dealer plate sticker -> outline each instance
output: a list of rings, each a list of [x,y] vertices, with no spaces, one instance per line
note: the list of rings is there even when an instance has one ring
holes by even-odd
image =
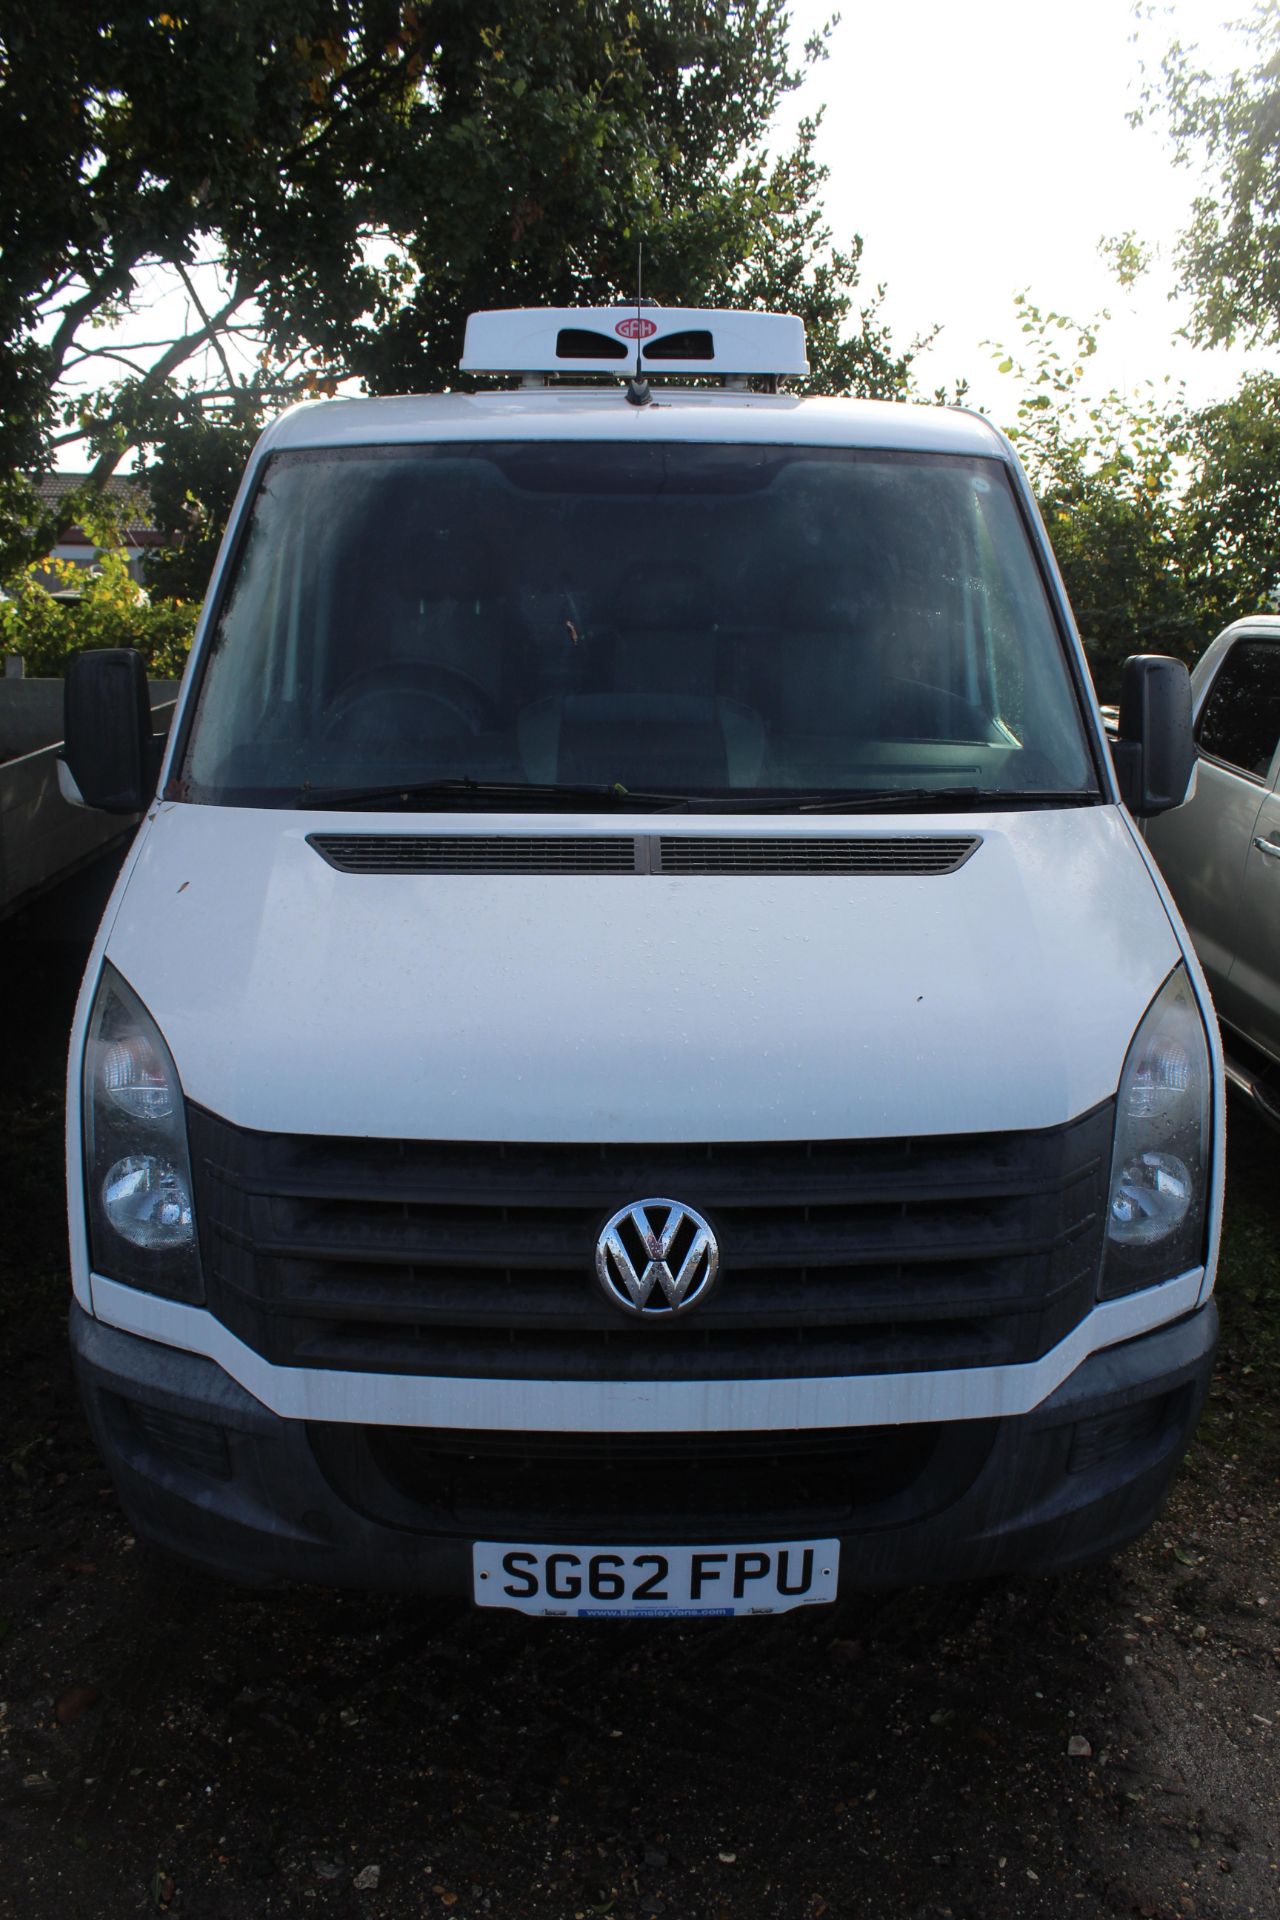
[[[618,1547],[549,1545],[480,1541],[472,1546],[475,1603],[549,1617],[610,1618],[722,1617],[775,1614],[803,1606],[835,1601],[838,1581],[839,1542],[832,1538],[751,1545]]]

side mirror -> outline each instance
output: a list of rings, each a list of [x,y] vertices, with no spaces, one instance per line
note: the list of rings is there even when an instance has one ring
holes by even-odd
[[[150,707],[145,668],[141,655],[133,649],[104,649],[82,653],[67,664],[64,692],[64,761],[83,805],[112,813],[135,814],[142,811],[154,795],[157,768],[152,744]]]
[[[1112,743],[1112,753],[1122,797],[1134,817],[1149,817],[1179,806],[1186,800],[1196,762],[1190,677],[1186,665],[1168,656],[1136,655],[1125,661],[1116,739]]]

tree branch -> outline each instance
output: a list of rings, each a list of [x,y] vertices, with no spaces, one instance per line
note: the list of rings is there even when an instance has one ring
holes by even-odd
[[[62,369],[63,377],[88,361],[103,359],[114,360],[127,367],[134,377],[144,378],[148,370],[127,358],[128,349],[113,349],[105,347],[84,349],[70,353],[64,360]]]
[[[223,368],[229,385],[235,387],[235,377],[218,333],[212,326],[207,312],[191,277],[182,263],[178,261],[177,270],[200,317],[211,337],[211,343]]]
[[[50,343],[49,350],[53,365],[52,383],[60,376],[65,355],[70,351],[79,325],[101,302],[112,294],[124,292],[135,262],[126,267],[121,267],[87,281],[85,293],[63,308],[63,317]]]
[[[229,316],[249,297],[253,289],[238,284],[224,305],[199,328],[191,331],[175,342],[155,361],[139,384],[136,394],[145,399],[157,393],[173,371],[212,337]],[[92,485],[101,486],[110,477],[129,448],[127,444],[104,451],[92,467],[89,478]]]

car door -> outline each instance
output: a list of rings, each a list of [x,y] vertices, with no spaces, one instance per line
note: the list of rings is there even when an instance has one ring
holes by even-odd
[[[1251,835],[1245,861],[1236,954],[1229,983],[1234,1022],[1247,1038],[1280,1062],[1280,793],[1277,789],[1278,776],[1274,767],[1271,789],[1264,798]]]
[[[1190,933],[1223,1020],[1232,1020],[1232,981],[1244,896],[1245,858],[1267,793],[1280,724],[1280,633],[1240,631],[1220,638],[1195,672],[1198,683],[1207,667],[1207,685],[1196,685],[1196,790],[1190,800],[1146,824],[1146,836]]]
[[[1270,970],[1272,1005],[1280,966],[1280,947],[1274,942],[1274,923],[1265,921],[1270,894],[1280,892],[1280,860],[1254,848],[1253,840],[1271,830],[1259,824],[1269,797],[1274,805],[1273,777],[1280,734],[1280,631],[1241,630],[1224,650],[1198,703],[1196,734],[1198,755],[1196,792],[1185,805],[1148,823],[1147,837],[1169,883],[1206,972],[1221,1019],[1249,1034],[1256,1026],[1262,974]],[[1275,868],[1275,887],[1258,886],[1258,868]]]

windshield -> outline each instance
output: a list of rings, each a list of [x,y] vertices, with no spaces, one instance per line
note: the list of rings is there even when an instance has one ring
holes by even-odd
[[[998,460],[825,448],[542,442],[283,453],[267,465],[209,658],[180,777],[185,798],[222,804],[339,805],[384,788],[445,786],[450,804],[510,806],[515,788],[598,787],[601,806],[632,792],[699,799],[874,794],[922,787],[1051,797],[1097,790],[1061,642],[1004,469]]]

